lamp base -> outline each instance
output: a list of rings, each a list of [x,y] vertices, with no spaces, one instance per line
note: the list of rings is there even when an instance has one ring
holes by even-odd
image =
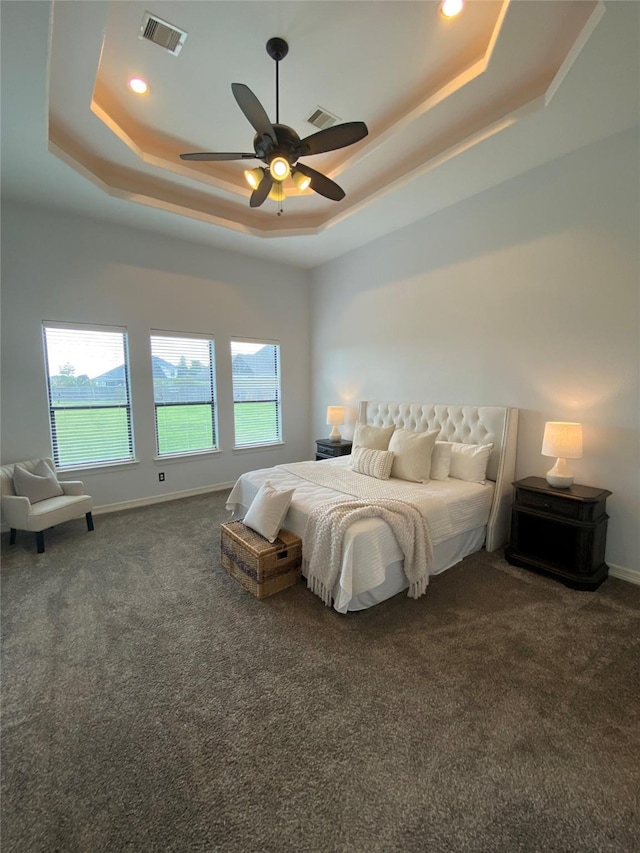
[[[342,437],[340,432],[337,426],[334,426],[331,432],[329,437],[331,441],[336,442],[340,442]]]
[[[558,458],[553,468],[548,471],[546,475],[546,479],[550,486],[557,488],[568,488],[574,483],[574,477],[568,467],[564,458]]]

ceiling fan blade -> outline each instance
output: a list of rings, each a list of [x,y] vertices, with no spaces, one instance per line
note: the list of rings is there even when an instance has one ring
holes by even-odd
[[[256,154],[254,153],[207,152],[184,153],[180,155],[181,160],[194,161],[221,161],[247,159],[256,159]]]
[[[240,108],[249,122],[260,136],[264,137],[268,137],[272,140],[273,144],[277,144],[277,139],[275,131],[270,121],[266,112],[258,99],[252,91],[245,84],[233,83],[231,86],[233,94]]]
[[[259,206],[264,202],[268,195],[273,183],[273,179],[269,171],[265,169],[265,174],[257,188],[253,192],[250,198],[250,207],[254,208]]]
[[[295,167],[295,171],[299,171],[311,178],[310,188],[317,193],[326,197],[332,200],[339,201],[345,197],[345,192],[338,184],[319,172],[305,165],[298,163]]]
[[[301,150],[300,156],[312,155],[327,152],[348,146],[359,141],[368,135],[368,128],[364,122],[347,122],[324,129],[303,139],[300,144]]]

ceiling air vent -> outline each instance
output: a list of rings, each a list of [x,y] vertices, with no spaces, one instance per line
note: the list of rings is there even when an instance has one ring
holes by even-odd
[[[306,120],[308,122],[314,126],[322,130],[332,126],[339,121],[339,118],[321,107],[317,107]]]
[[[139,38],[150,41],[160,46],[176,57],[179,54],[186,39],[187,33],[152,14],[146,12],[141,23]]]

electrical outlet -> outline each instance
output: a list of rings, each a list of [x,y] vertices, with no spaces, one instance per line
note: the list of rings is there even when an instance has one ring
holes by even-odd
[[[164,482],[165,480],[165,476],[164,472],[161,472],[158,474],[159,482]]]

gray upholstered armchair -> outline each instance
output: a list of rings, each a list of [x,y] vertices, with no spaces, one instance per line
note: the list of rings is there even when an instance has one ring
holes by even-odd
[[[0,480],[2,521],[10,526],[10,544],[15,544],[16,530],[25,530],[35,532],[38,553],[44,553],[44,530],[56,525],[85,515],[88,531],[94,530],[92,515],[93,499],[84,493],[83,483],[79,481],[57,481],[53,460],[46,458],[28,460],[0,467]]]

